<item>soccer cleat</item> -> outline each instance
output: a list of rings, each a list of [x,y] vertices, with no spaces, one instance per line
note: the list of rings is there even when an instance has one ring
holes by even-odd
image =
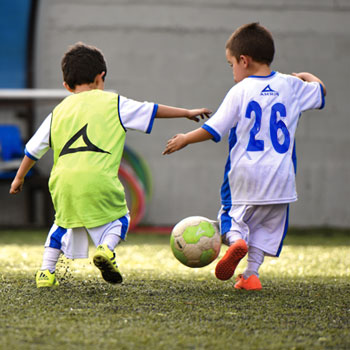
[[[51,273],[50,272],[49,270],[38,270],[36,274],[36,282],[37,288],[48,287],[54,287],[59,285],[55,275],[55,272]]]
[[[123,280],[122,276],[117,266],[115,258],[115,253],[108,248],[107,244],[102,244],[97,247],[97,250],[93,257],[93,262],[96,267],[100,270],[103,278],[106,282],[113,283],[121,283]]]
[[[226,280],[230,279],[233,275],[236,268],[241,259],[247,254],[248,250],[247,244],[243,239],[239,239],[232,245],[228,249],[222,259],[218,262],[216,266],[215,273],[216,277],[221,280]]]
[[[246,279],[243,278],[245,277],[241,274],[237,277],[236,281],[238,282],[234,285],[234,288],[238,289],[253,290],[260,290],[263,288],[259,279],[256,275],[252,275]]]

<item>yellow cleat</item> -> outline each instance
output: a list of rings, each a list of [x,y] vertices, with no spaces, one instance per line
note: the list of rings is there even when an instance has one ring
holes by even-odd
[[[54,287],[59,285],[59,283],[56,278],[55,273],[56,272],[52,273],[51,274],[49,270],[38,270],[36,274],[36,282],[37,288],[48,287]]]
[[[117,266],[115,258],[115,253],[108,248],[107,244],[102,244],[97,247],[97,250],[93,257],[93,263],[101,272],[103,279],[107,282],[115,284],[116,283],[121,283],[123,280],[122,276]]]

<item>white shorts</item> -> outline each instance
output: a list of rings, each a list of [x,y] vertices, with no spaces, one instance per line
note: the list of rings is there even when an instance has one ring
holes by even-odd
[[[288,227],[289,208],[289,204],[275,204],[271,205],[246,205],[222,206],[218,214],[221,235],[223,235],[223,241],[225,244],[225,234],[230,231],[240,233],[243,239],[247,242],[248,246],[252,246],[260,249],[264,251],[266,255],[279,256]]]
[[[54,224],[53,225],[50,230],[44,247],[59,248],[68,259],[88,258],[88,250],[89,246],[88,235],[90,236],[93,242],[96,247],[102,243],[106,235],[114,234],[120,236],[124,241],[129,227],[130,219],[129,213],[123,217],[119,219],[101,226],[93,228],[87,228],[83,227],[68,229],[63,228]]]

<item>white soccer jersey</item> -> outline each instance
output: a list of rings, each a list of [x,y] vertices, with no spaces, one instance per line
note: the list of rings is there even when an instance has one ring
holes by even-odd
[[[221,195],[222,205],[229,205],[252,204],[257,205],[283,203],[289,203],[297,200],[295,180],[295,171],[296,163],[294,143],[296,130],[299,118],[302,112],[314,108],[324,108],[324,95],[322,86],[318,83],[307,83],[294,76],[273,72],[268,76],[251,76],[243,80],[231,88],[216,113],[204,124],[203,128],[213,135],[213,140],[217,142],[225,135],[229,133],[229,154],[225,168],[224,179],[221,189]]]
[[[127,130],[137,130],[146,133],[150,133],[152,129],[155,116],[158,108],[157,104],[146,102],[139,102],[119,95],[119,116],[123,127]],[[25,150],[25,154],[32,159],[37,160],[41,158],[49,149],[49,143],[51,120],[52,114],[48,115],[39,128],[26,145]]]

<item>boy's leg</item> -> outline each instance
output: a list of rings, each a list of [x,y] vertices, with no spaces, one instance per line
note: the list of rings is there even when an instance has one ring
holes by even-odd
[[[231,230],[224,235],[223,239],[223,243],[224,243],[229,246],[233,245],[237,240],[244,239],[242,236],[242,235],[240,232]]]
[[[43,260],[41,270],[48,270],[51,272],[49,273],[54,273],[56,268],[56,265],[60,256],[62,252],[60,249],[53,248],[49,247],[45,247],[43,256]]]
[[[246,279],[250,277],[251,275],[255,275],[259,278],[259,274],[258,271],[264,260],[265,255],[263,251],[258,248],[249,246],[248,250],[247,267],[243,274],[244,278]]]
[[[288,226],[288,204],[276,204],[272,205],[256,206],[253,213],[247,222],[251,230],[249,237],[248,264],[246,269],[243,274],[239,276],[238,281],[235,285],[236,289],[257,290],[262,289],[258,271],[263,262],[266,255],[274,256],[278,256],[281,250],[284,238],[286,234]]]
[[[115,258],[114,248],[120,243],[120,241],[125,239],[128,230],[130,219],[129,213],[126,216],[107,224],[96,228],[88,229],[89,234],[97,248],[96,252],[93,257],[93,261],[96,267],[100,269],[103,279],[110,283],[122,283],[122,276],[118,268]]]
[[[215,273],[216,277],[221,280],[228,280],[233,276],[236,268],[243,257],[247,254],[248,248],[246,242],[249,233],[249,229],[243,220],[248,207],[244,206],[235,206],[231,207],[222,207],[218,215],[220,226],[220,231],[224,232],[223,237],[223,242],[229,246],[229,247],[224,256],[218,263],[216,266]]]
[[[66,234],[67,230],[54,224],[51,228],[48,235],[46,242],[43,256],[43,260],[41,269],[37,272],[36,277],[36,283],[38,288],[43,287],[51,287],[56,286],[60,283],[56,280],[55,271],[57,262],[62,252],[61,249],[63,236]]]
[[[121,239],[121,238],[119,235],[115,234],[107,234],[103,240],[102,244],[106,244],[111,251],[114,251],[115,247],[120,243]]]

